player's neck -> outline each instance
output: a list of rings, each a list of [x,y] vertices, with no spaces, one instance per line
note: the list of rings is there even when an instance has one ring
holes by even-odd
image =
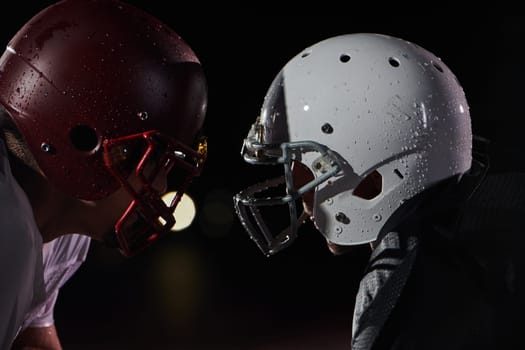
[[[32,208],[35,221],[44,242],[50,241],[64,234],[75,233],[74,227],[69,227],[68,222],[72,221],[70,218],[76,207],[81,206],[76,199],[70,198],[53,187],[42,174],[37,172],[18,160],[14,159],[10,161],[13,175],[27,196]]]

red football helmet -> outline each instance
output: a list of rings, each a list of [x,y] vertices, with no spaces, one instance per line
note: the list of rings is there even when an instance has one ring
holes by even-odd
[[[207,85],[200,62],[190,47],[175,32],[155,18],[139,9],[116,0],[63,0],[41,11],[19,30],[0,59],[0,102],[10,114],[46,177],[55,187],[72,196],[86,200],[102,199],[123,186],[130,192],[134,199],[116,226],[117,236],[124,255],[132,255],[170,229],[174,225],[173,210],[192,178],[200,173],[206,157],[206,145],[200,134],[207,107]],[[152,183],[158,174],[169,172],[174,167],[178,194],[170,206],[166,206]],[[134,171],[142,183],[139,187],[128,184],[127,179]]]

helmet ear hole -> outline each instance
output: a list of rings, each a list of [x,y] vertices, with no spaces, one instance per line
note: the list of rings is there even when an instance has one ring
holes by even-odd
[[[94,128],[84,125],[78,125],[71,129],[70,134],[70,139],[74,147],[80,151],[85,152],[91,152],[97,149],[99,145],[99,139]]]
[[[382,190],[382,177],[380,173],[376,170],[375,170],[364,178],[354,190],[352,195],[363,199],[370,200],[376,197],[381,194]]]

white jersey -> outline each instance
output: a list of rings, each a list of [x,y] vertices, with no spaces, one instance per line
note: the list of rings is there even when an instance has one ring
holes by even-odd
[[[44,327],[53,324],[53,310],[59,289],[71,276],[85,259],[89,246],[90,238],[82,235],[66,235],[44,244],[35,222],[31,206],[25,193],[20,187],[12,175],[4,143],[0,138],[0,268],[2,269],[0,283],[0,350],[8,349],[19,331],[26,327]]]
[[[41,302],[34,306],[26,316],[22,328],[31,327],[46,327],[54,324],[53,311],[59,290],[64,284],[77,270],[84,261],[88,251],[90,240],[88,236],[73,234],[67,234],[43,245],[43,266],[45,294],[45,299]]]

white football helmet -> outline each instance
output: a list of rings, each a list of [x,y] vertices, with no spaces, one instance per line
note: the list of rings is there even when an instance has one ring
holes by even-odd
[[[287,63],[272,83],[264,100],[261,114],[251,128],[242,148],[242,157],[250,164],[284,164],[284,176],[248,188],[238,193],[234,199],[237,214],[245,228],[264,254],[271,255],[289,245],[296,236],[297,228],[306,217],[305,213],[299,215],[296,202],[307,192],[314,189],[313,212],[314,224],[327,240],[340,245],[354,245],[375,241],[386,222],[402,203],[443,180],[464,173],[472,166],[472,137],[469,107],[463,90],[455,76],[440,59],[428,51],[410,42],[386,35],[362,33],[337,36],[320,42],[304,50]],[[287,205],[291,221],[289,227],[275,234],[270,229],[262,214],[263,206]],[[300,188],[294,186],[291,170],[292,162],[300,162],[310,170],[315,178]],[[359,185],[371,177],[378,184],[375,191],[361,191]],[[281,196],[265,195],[265,191],[279,185],[286,186],[286,193]]]

